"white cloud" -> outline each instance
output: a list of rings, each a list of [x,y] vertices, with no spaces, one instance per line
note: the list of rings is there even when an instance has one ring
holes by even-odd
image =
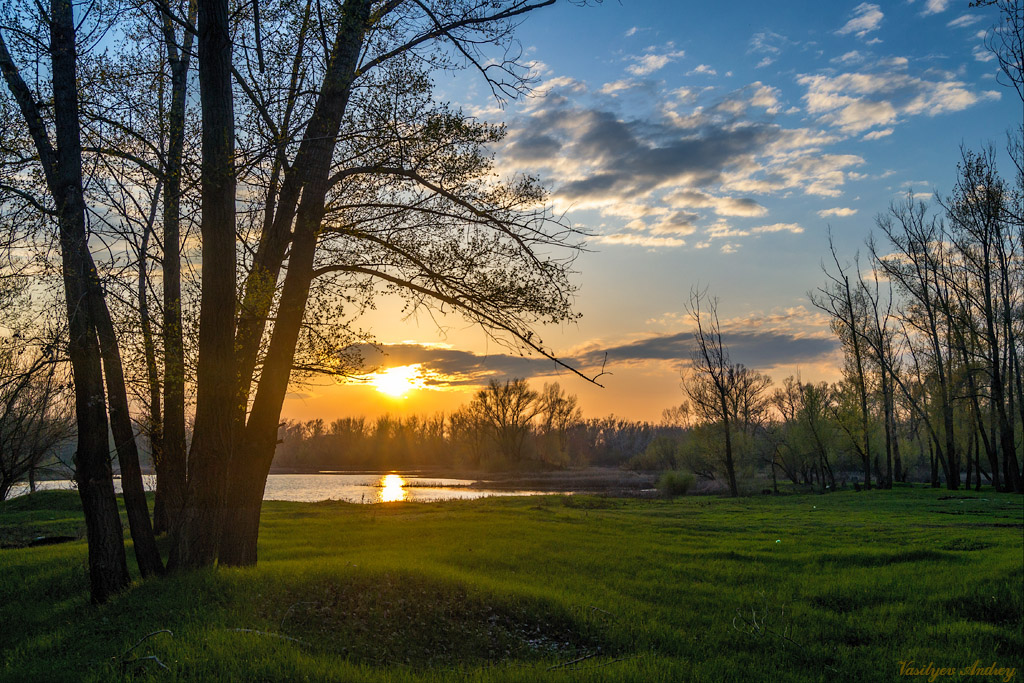
[[[670,42],[667,45],[668,51],[661,53],[656,52],[654,47],[650,47],[645,54],[638,56],[628,56],[627,59],[636,62],[625,69],[630,73],[637,76],[645,76],[659,70],[668,64],[685,56],[684,50],[674,50],[674,44]]]
[[[857,209],[841,207],[832,208],[821,210],[817,212],[818,216],[824,218],[831,216],[842,217],[848,217],[857,214]]]
[[[669,237],[655,237],[640,235],[619,233],[620,234],[602,235],[596,240],[600,243],[617,245],[640,246],[650,248],[672,248],[685,246],[685,240]]]
[[[970,26],[981,20],[981,16],[974,14],[964,14],[948,22],[947,26],[951,28],[961,28]]]
[[[841,63],[845,64],[862,62],[864,58],[858,50],[852,50],[847,52],[840,56],[831,59],[830,61],[834,63]]]
[[[889,136],[894,132],[894,128],[888,128],[872,131],[864,135],[862,139],[867,141],[874,140]]]
[[[994,60],[997,57],[989,50],[983,46],[976,46],[972,53],[976,61],[986,63]]]
[[[754,234],[760,234],[786,232],[794,234],[799,234],[804,232],[804,228],[797,224],[793,223],[776,223],[774,224],[761,226],[752,228],[750,232]]]
[[[723,244],[720,250],[722,254],[729,254],[736,253],[740,245],[731,243]]]
[[[796,80],[808,89],[803,98],[810,114],[818,114],[823,122],[839,128],[846,133],[855,134],[876,127],[889,127],[905,116],[922,115],[934,116],[943,113],[963,110],[984,99],[991,99],[993,94],[972,92],[967,84],[946,73],[923,78],[906,73],[906,63],[900,60],[886,60],[876,71],[843,73],[835,75],[801,75]]]
[[[864,37],[866,34],[878,29],[884,16],[878,5],[863,3],[854,8],[853,16],[844,26],[836,31],[837,34],[842,35],[853,33],[858,37]]]
[[[750,88],[754,88],[754,92],[750,100],[751,105],[762,108],[769,114],[774,114],[778,113],[780,103],[778,98],[779,92],[777,89],[763,84],[759,81],[751,84]]]
[[[784,47],[795,45],[794,41],[780,34],[769,31],[762,31],[754,34],[749,41],[748,53],[755,53],[777,55],[781,53]]]
[[[639,83],[631,79],[621,79],[604,84],[598,92],[605,94],[614,95],[619,92],[631,89],[638,86]]]
[[[634,35],[639,31],[638,27],[634,26],[633,26],[625,32],[624,36],[626,37],[630,37]]]
[[[925,4],[925,8],[922,13],[924,16],[940,13],[946,10],[949,4],[950,0],[927,0]]]
[[[742,229],[735,228],[731,225],[723,220],[718,220],[705,231],[709,239],[719,239],[737,237],[745,237],[751,235],[750,231]]]
[[[775,61],[771,58],[766,56],[761,59],[755,67],[757,69],[766,67],[772,64]]]
[[[704,64],[701,64],[696,67],[688,72],[687,73],[688,76],[699,74],[709,75],[713,76],[717,75],[717,71],[708,65]]]

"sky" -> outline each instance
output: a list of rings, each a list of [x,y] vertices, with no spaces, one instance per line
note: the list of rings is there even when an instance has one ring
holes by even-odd
[[[663,409],[683,402],[680,373],[690,355],[693,325],[685,309],[692,288],[705,289],[715,297],[731,359],[780,379],[793,374],[808,380],[838,380],[841,356],[824,315],[813,307],[807,294],[822,284],[829,230],[843,259],[853,259],[871,233],[877,216],[909,193],[925,201],[952,191],[961,148],[1005,147],[1006,131],[1024,118],[1020,98],[997,80],[997,63],[984,46],[985,32],[999,19],[994,8],[970,8],[967,0],[899,0],[878,3],[731,2],[727,4],[610,0],[583,8],[565,3],[533,13],[518,30],[518,39],[538,81],[532,96],[499,107],[478,75],[468,71],[437,76],[438,93],[481,120],[507,125],[508,137],[493,150],[499,172],[537,174],[549,190],[554,208],[590,237],[574,265],[578,323],[537,330],[547,346],[587,375],[604,371],[597,387],[539,357],[523,357],[455,316],[405,315],[399,302],[385,299],[360,324],[374,334],[382,352],[366,349],[367,367],[379,369],[362,383],[318,382],[292,389],[283,407],[285,419],[421,414],[455,410],[491,378],[526,377],[538,388],[553,380],[578,397],[585,415],[659,421]]]

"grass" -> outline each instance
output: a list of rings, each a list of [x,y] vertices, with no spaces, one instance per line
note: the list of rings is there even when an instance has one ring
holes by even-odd
[[[639,500],[589,497],[497,498],[424,504],[266,503],[258,568],[206,571],[141,582],[100,608],[88,604],[85,542],[0,551],[0,680],[405,681],[687,681],[893,681],[903,666],[969,667],[976,661],[1016,669],[1014,680],[1020,680],[1024,647],[1024,510],[1020,496],[914,490],[718,499]],[[53,492],[0,504],[0,541],[81,528],[73,493]],[[1005,680],[973,676],[962,680]]]

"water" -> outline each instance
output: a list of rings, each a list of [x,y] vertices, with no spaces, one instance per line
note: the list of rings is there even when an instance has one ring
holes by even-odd
[[[467,479],[424,477],[407,474],[365,474],[332,473],[328,474],[272,474],[268,477],[263,500],[310,502],[332,499],[354,503],[407,502],[428,502],[461,499],[473,499],[491,496],[517,496],[550,494],[551,492],[524,490],[496,490],[465,488],[473,482]],[[60,489],[74,489],[76,484],[72,480],[37,481],[37,490]],[[15,485],[9,497],[28,494],[28,484]],[[148,491],[155,488],[155,475],[143,475],[144,483]],[[115,491],[121,492],[120,479],[115,479]]]

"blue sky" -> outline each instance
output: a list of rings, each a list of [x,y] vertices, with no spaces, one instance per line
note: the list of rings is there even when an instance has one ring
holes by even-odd
[[[551,363],[520,358],[455,318],[442,320],[441,333],[430,316],[402,320],[386,302],[367,324],[390,352],[381,365],[419,364],[427,386],[445,385],[450,391],[414,390],[404,399],[386,398],[367,387],[312,387],[296,392],[286,404],[285,415],[330,417],[340,412],[430,412],[455,408],[487,377],[511,374],[558,382],[581,398],[585,413],[657,420],[662,409],[680,401],[679,370],[687,355],[689,325],[684,306],[692,286],[708,287],[719,298],[724,330],[730,335],[733,359],[780,378],[798,372],[806,379],[838,379],[837,353],[825,320],[809,303],[806,293],[820,284],[829,226],[841,251],[852,258],[890,202],[912,192],[924,199],[952,188],[960,147],[1004,146],[1006,131],[1024,117],[1016,92],[997,83],[997,64],[983,47],[985,31],[998,20],[994,8],[971,9],[966,1],[925,0],[866,3],[731,2],[727,5],[623,0],[583,8],[565,4],[535,12],[517,34],[539,80],[534,96],[499,108],[476,76],[468,71],[438,78],[439,92],[484,120],[507,123],[509,138],[496,152],[500,171],[538,174],[550,189],[555,206],[592,237],[577,263],[579,324],[540,332],[548,345],[582,367],[592,369],[609,354],[604,390],[567,375],[552,375]]]

